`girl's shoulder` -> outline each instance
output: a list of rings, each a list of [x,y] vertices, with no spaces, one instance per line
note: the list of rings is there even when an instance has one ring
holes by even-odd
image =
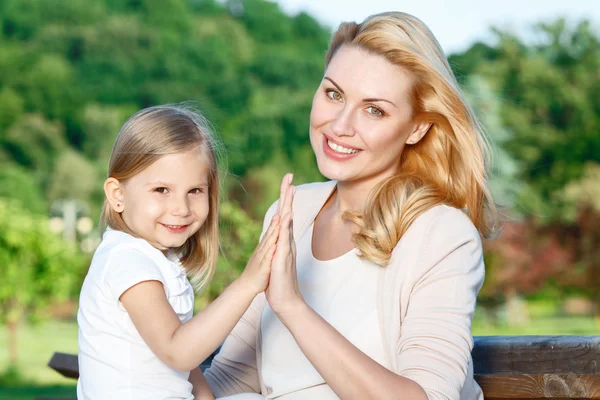
[[[90,270],[96,269],[98,274],[104,277],[112,271],[124,269],[131,271],[158,271],[164,268],[166,257],[158,250],[142,239],[134,237],[124,232],[108,229],[103,235],[101,243],[95,252]]]
[[[169,277],[169,267],[160,258],[167,258],[158,250],[142,239],[136,238],[126,233],[114,230],[108,230],[104,233],[102,241],[94,255],[88,275],[93,276],[100,286],[108,288],[114,298],[119,298],[122,293],[130,287],[142,281],[157,280],[165,285]]]
[[[97,251],[102,252],[109,256],[126,257],[135,257],[152,263],[156,263],[160,260],[165,257],[162,252],[155,248],[143,239],[135,237],[127,233],[120,231],[111,229],[107,229],[103,235],[101,243]]]

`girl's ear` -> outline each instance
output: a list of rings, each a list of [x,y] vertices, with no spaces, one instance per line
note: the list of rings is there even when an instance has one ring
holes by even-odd
[[[116,178],[110,177],[104,182],[104,189],[106,197],[112,208],[115,212],[119,213],[123,212],[125,206],[123,198],[123,190],[120,182]]]
[[[407,139],[406,143],[409,144],[415,144],[421,140],[423,138],[430,128],[432,124],[427,122],[420,122],[416,124],[415,125],[413,129],[413,130]]]

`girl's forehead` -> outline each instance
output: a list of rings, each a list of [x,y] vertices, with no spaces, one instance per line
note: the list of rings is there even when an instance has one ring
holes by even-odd
[[[198,185],[203,184],[208,184],[211,170],[211,162],[202,151],[195,149],[190,151],[169,154],[162,156],[149,166],[133,177],[139,182],[145,184],[150,184],[154,182],[159,182],[175,184],[185,184],[188,182]]]

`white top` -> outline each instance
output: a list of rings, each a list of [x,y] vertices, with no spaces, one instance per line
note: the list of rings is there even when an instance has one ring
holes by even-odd
[[[471,321],[473,317],[477,294],[484,280],[483,250],[479,233],[466,214],[461,210],[444,205],[438,205],[424,212],[416,218],[397,244],[387,267],[379,269],[378,288],[376,297],[379,327],[386,358],[393,372],[416,382],[424,389],[429,399],[468,400],[483,400],[483,393],[473,377]],[[262,375],[263,349],[271,344],[261,336],[262,314],[267,302],[264,294],[259,294],[226,340],[205,376],[216,396],[225,396],[245,392],[269,394]],[[298,186],[293,202],[294,236],[297,241],[310,226],[336,186],[335,180]],[[298,393],[307,394],[304,399],[316,400],[330,399],[325,392],[316,395],[313,391],[327,386],[319,385]],[[278,207],[277,202],[271,206],[264,220],[263,235]],[[345,303],[337,312],[348,313],[356,304]],[[350,302],[361,292],[347,293],[346,301]],[[296,400],[292,393],[285,396],[285,400]],[[402,393],[394,393],[395,397],[402,398]]]
[[[387,368],[385,352],[379,327],[376,301],[379,266],[359,258],[355,249],[335,259],[323,261],[317,259],[313,256],[312,249],[313,223],[298,240],[297,249],[297,268],[299,288],[307,304],[347,339],[368,356]],[[267,303],[262,314],[261,326],[262,344],[262,375],[268,394],[267,398],[294,399],[318,398],[323,400],[338,399],[337,395],[332,391],[298,346],[290,332],[281,322]]]
[[[163,284],[169,302],[183,323],[193,316],[194,291],[177,257],[168,257],[144,240],[119,231],[109,229],[104,233],[102,242],[96,251],[81,291],[77,318],[79,326],[79,378],[77,388],[77,400],[135,399],[158,400],[193,400],[192,385],[188,382],[189,372],[176,371],[163,363],[149,348],[139,334],[119,299],[127,289],[143,281],[156,280]]]

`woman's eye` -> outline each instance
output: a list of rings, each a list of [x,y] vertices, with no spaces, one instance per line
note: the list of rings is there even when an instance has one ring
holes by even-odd
[[[372,115],[375,116],[381,116],[383,115],[383,111],[382,110],[378,108],[373,106],[369,106],[367,109],[367,112]]]
[[[326,91],[326,95],[331,99],[335,101],[340,101],[342,98],[341,94],[338,92],[332,89],[327,89]]]
[[[159,193],[164,194],[168,193],[168,189],[164,187],[157,187],[159,188],[155,188],[154,191]]]

